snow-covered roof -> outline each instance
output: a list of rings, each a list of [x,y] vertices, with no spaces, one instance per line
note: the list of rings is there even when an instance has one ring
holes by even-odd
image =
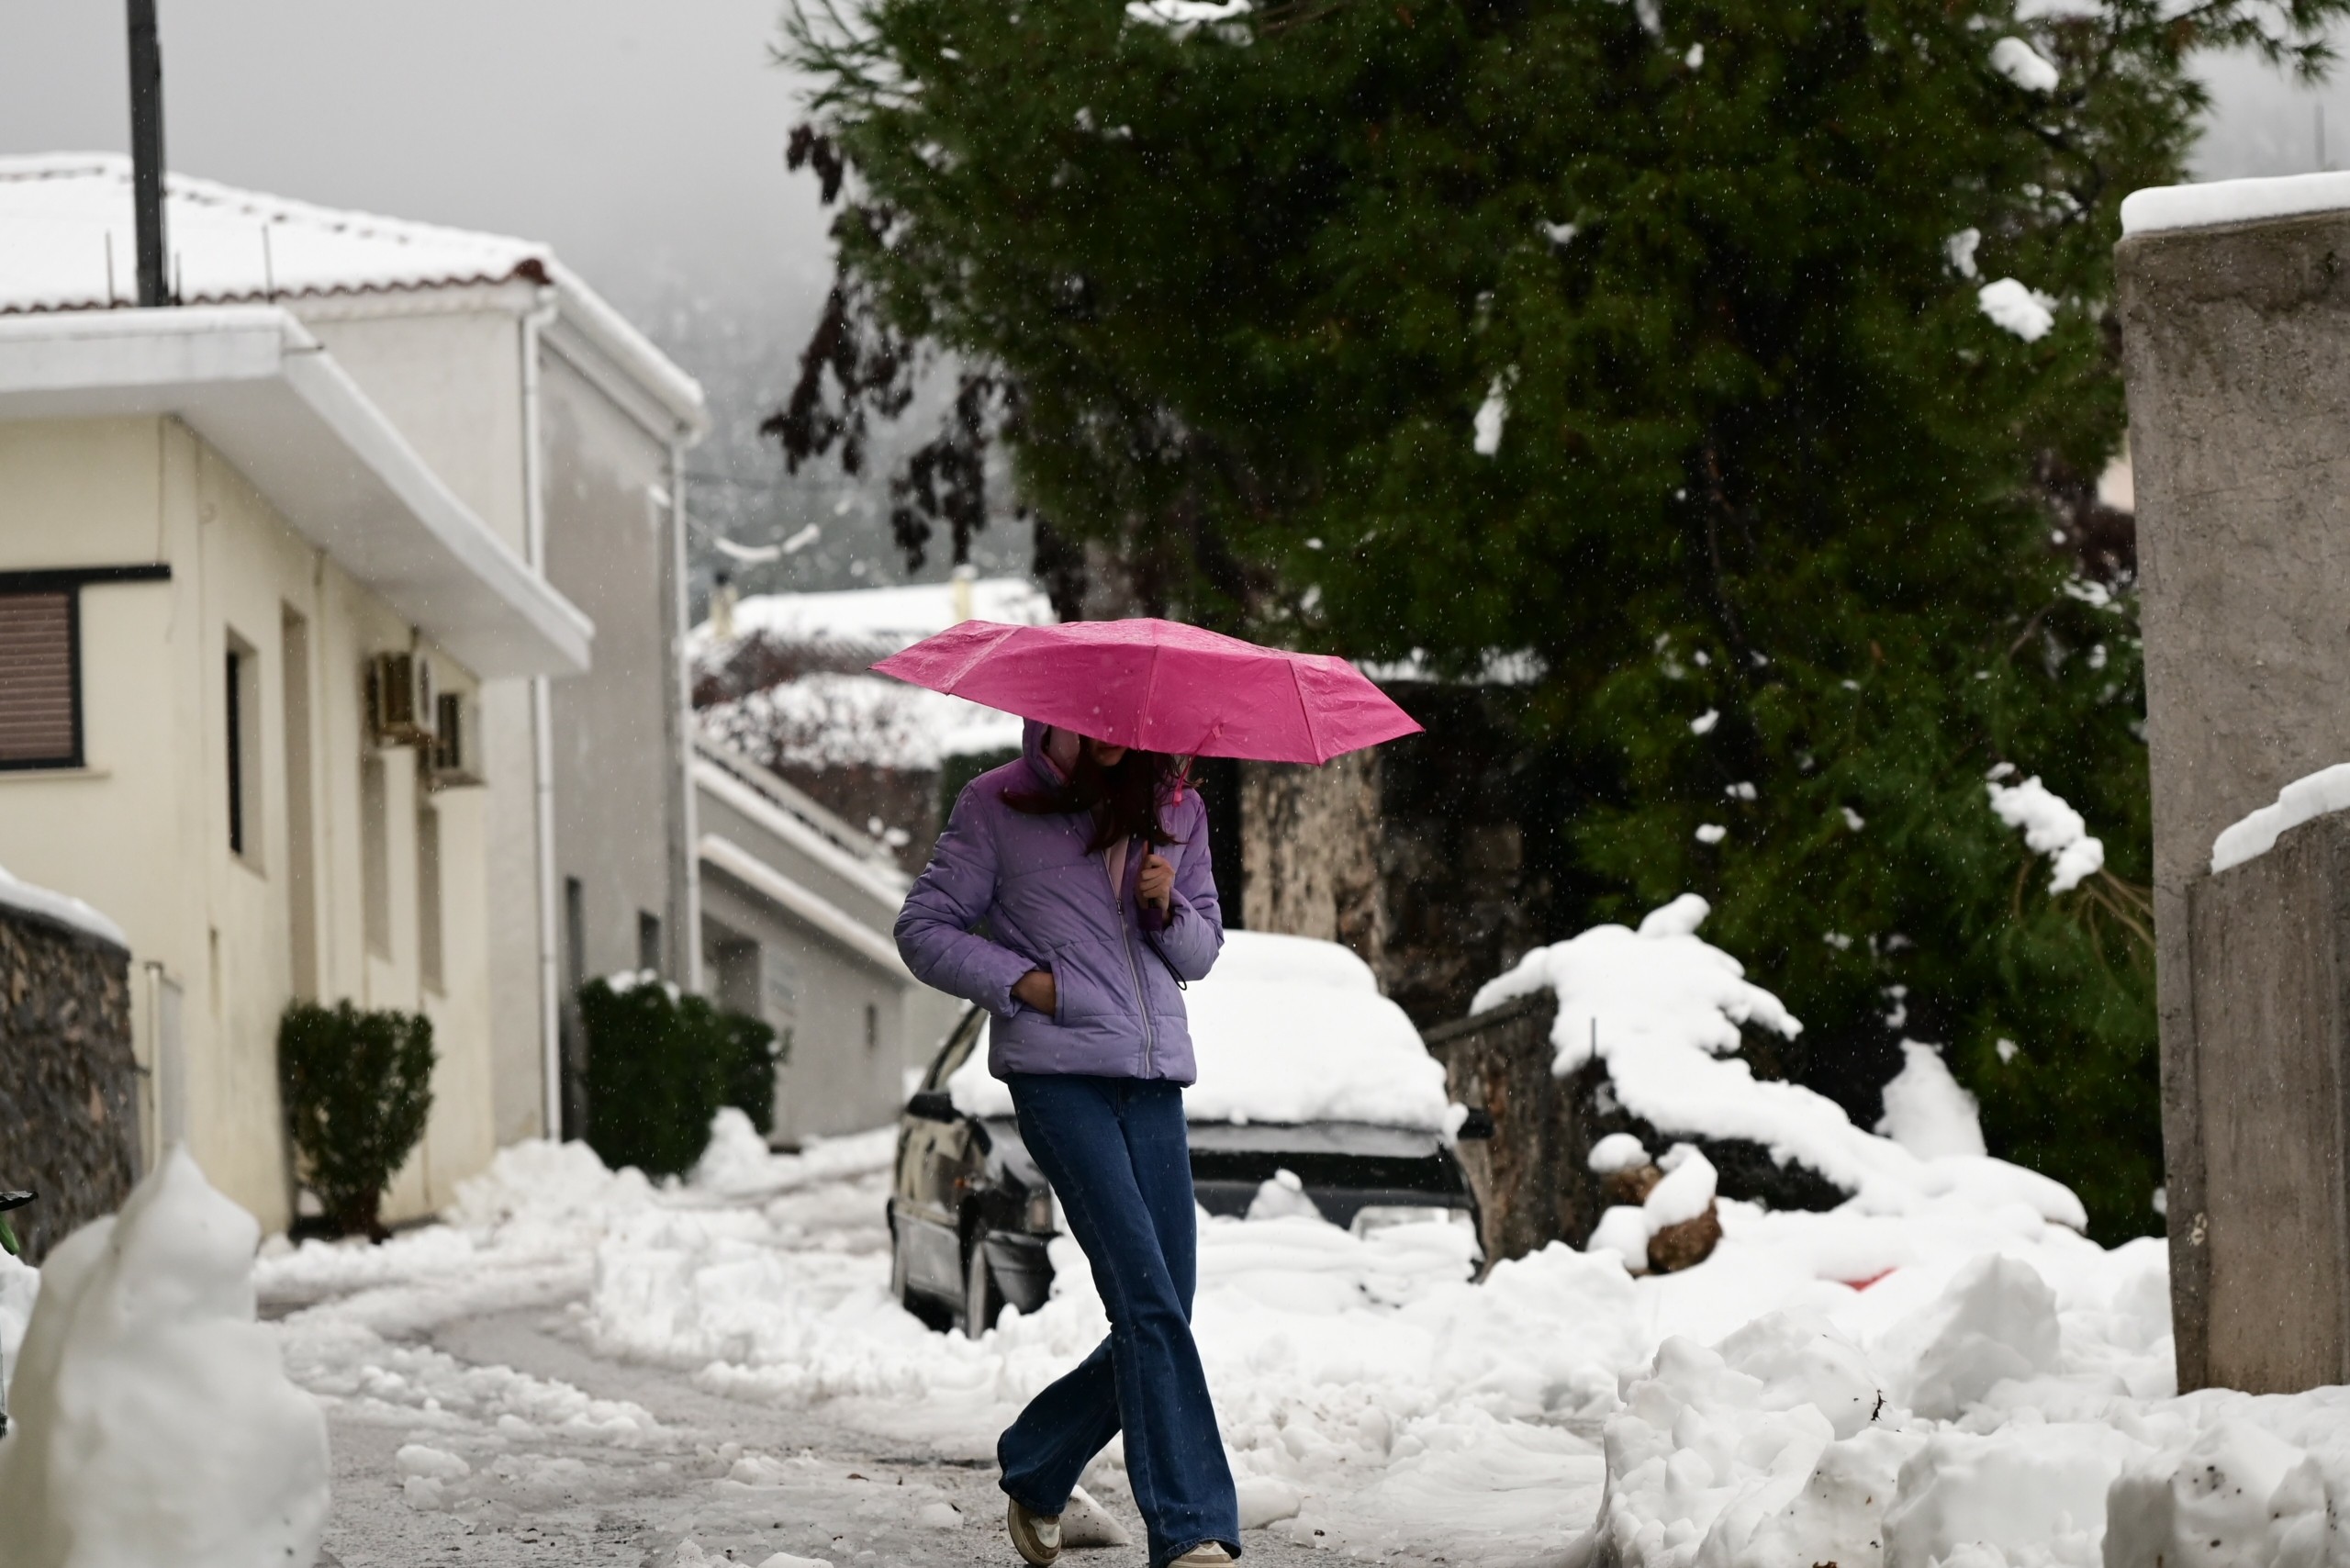
[[[654,395],[679,422],[699,431],[705,422],[700,387],[539,242],[313,205],[175,174],[167,177],[165,225],[174,286],[186,306],[279,301],[299,311],[305,300],[521,283],[554,287],[560,315]],[[58,153],[0,158],[0,315],[103,309],[136,302],[136,253],[129,159],[108,153]]]
[[[968,581],[833,591],[757,595],[741,599],[731,612],[737,639],[761,633],[781,642],[799,644],[839,643],[878,646],[892,653],[969,618],[1014,624],[1050,625],[1056,618],[1045,592],[1024,577],[993,577]],[[694,651],[704,654],[719,644],[707,621],[692,633]],[[958,587],[968,588],[968,610],[958,608]]]
[[[2124,235],[2218,226],[2350,208],[2350,172],[2330,171],[2285,176],[2238,179],[2141,189],[2126,196],[2120,210]]]

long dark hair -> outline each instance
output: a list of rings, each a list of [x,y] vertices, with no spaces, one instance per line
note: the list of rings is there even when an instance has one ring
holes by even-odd
[[[1178,759],[1169,755],[1129,748],[1116,765],[1105,767],[1095,758],[1091,746],[1081,742],[1068,780],[1055,788],[1006,789],[1002,797],[1006,804],[1026,815],[1091,813],[1094,824],[1087,853],[1101,853],[1123,838],[1134,837],[1155,848],[1177,841],[1160,823],[1158,807],[1163,796],[1172,792],[1180,777]]]

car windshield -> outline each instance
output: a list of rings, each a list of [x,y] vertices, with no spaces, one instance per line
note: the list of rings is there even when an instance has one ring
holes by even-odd
[[[1233,930],[1211,975],[1192,986],[1185,998],[1199,1080],[1186,1093],[1187,1116],[1195,1123],[1270,1123],[1357,1122],[1434,1131],[1442,1128],[1448,1103],[1443,1072],[1400,1007],[1381,994],[1370,968],[1342,946],[1319,939]],[[966,1114],[1000,1117],[1012,1114],[1008,1089],[987,1071],[983,1027],[968,1057],[946,1070],[946,1087]]]

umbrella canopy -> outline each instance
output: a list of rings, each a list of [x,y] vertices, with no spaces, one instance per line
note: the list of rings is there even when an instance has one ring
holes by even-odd
[[[1178,755],[1321,764],[1338,755],[1420,731],[1421,726],[1343,658],[1276,650],[1192,626],[1151,618],[1035,626],[969,621],[934,635],[872,666],[878,672],[1114,745]]]

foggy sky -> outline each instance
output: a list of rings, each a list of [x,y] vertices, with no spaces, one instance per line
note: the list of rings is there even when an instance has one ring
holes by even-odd
[[[177,171],[318,203],[527,237],[547,243],[705,383],[715,428],[695,459],[696,592],[718,564],[711,540],[778,541],[818,521],[823,540],[800,555],[746,575],[745,588],[839,587],[906,576],[889,538],[880,470],[858,482],[821,466],[791,478],[755,424],[781,400],[830,277],[829,246],[812,178],[786,173],[781,150],[800,112],[794,80],[769,59],[785,0],[160,0],[169,162]],[[124,7],[116,0],[0,0],[0,153],[128,149]],[[2318,105],[2325,105],[2328,164],[2350,165],[2350,71],[2320,91],[2289,86],[2264,67],[2231,60],[2205,65],[2219,101],[2195,167],[2200,178],[2300,172],[2318,165]],[[1026,525],[1001,516],[980,542],[983,570],[1022,570],[1030,548]],[[912,423],[885,448],[921,439]],[[935,555],[922,577],[946,570]]]
[[[783,0],[160,0],[168,158],[173,169],[277,195],[542,240],[624,309],[674,297],[677,287],[722,303],[821,293],[830,267],[812,179],[785,173],[781,149],[798,113],[791,77],[767,62]],[[124,6],[109,0],[0,0],[0,153],[128,149]]]
[[[780,151],[798,111],[793,80],[767,60],[784,0],[161,0],[169,154],[173,168],[279,195],[540,239],[626,309],[689,296],[730,307],[755,300],[797,322],[811,319],[829,266],[812,180],[785,174]],[[123,8],[108,0],[0,0],[0,152],[125,149],[128,121]],[[2206,177],[2315,167],[2317,102],[2328,104],[2331,163],[2350,163],[2350,75],[2320,93],[2287,86],[2261,67],[2232,61],[2210,67],[2221,100],[2197,168]]]

